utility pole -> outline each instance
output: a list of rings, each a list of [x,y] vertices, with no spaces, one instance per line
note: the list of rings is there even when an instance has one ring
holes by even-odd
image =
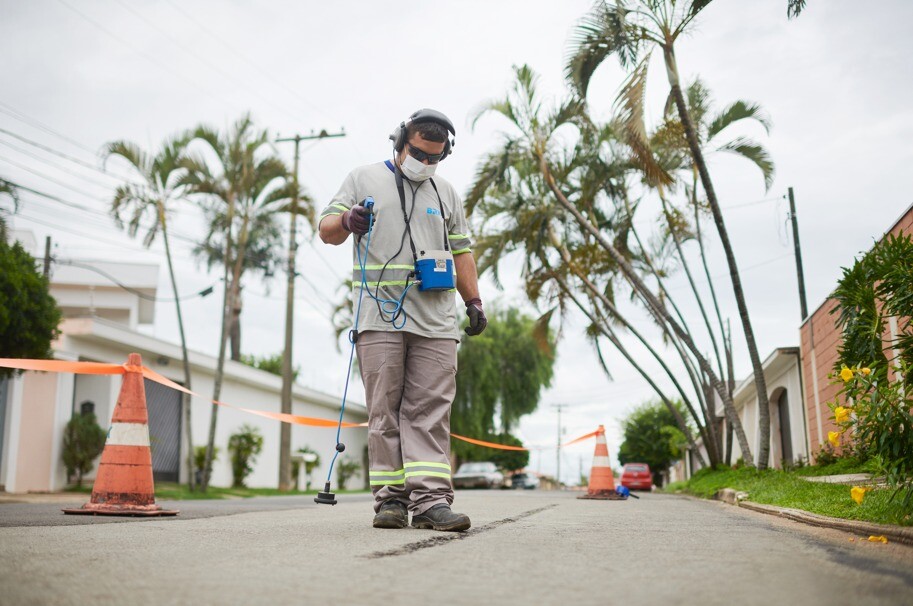
[[[297,236],[297,219],[300,188],[298,179],[299,159],[299,146],[301,141],[346,136],[343,129],[338,133],[329,133],[323,129],[318,134],[300,135],[284,138],[278,138],[276,142],[294,142],[293,191],[291,209],[287,275],[287,295],[285,337],[282,373],[281,412],[285,414],[292,414],[292,386],[293,382],[292,345],[294,297],[296,270]],[[289,491],[292,485],[291,470],[291,425],[283,422],[280,429],[279,491]]]
[[[561,415],[561,411],[569,405],[565,404],[556,404],[551,407],[557,410],[558,433],[556,455],[556,479],[558,484],[558,488],[560,489],[561,483],[561,478],[560,474],[561,470],[561,448],[562,436]]]
[[[45,248],[44,261],[44,268],[43,273],[45,278],[49,280],[50,267],[51,261],[51,236],[46,236]]]
[[[808,315],[803,268],[797,218],[793,188],[789,186],[788,193],[790,208],[790,216],[792,227],[794,246],[794,252],[796,263],[800,303],[801,319],[803,322]]]

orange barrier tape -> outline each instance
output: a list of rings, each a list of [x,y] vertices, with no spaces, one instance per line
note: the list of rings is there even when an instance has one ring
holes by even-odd
[[[320,427],[337,427],[338,420],[323,419],[283,413],[277,413],[240,407],[223,402],[211,400],[180,385],[144,366],[136,367],[125,364],[121,365],[89,362],[78,362],[55,360],[37,360],[0,358],[0,367],[24,370],[55,372],[65,372],[77,374],[104,375],[124,374],[126,372],[140,372],[149,380],[201,399],[229,408],[272,419],[293,424]],[[357,427],[366,427],[367,423],[362,424],[343,422],[342,426],[346,428]]]
[[[579,437],[569,442],[562,444],[562,448],[581,442],[594,437],[601,432],[598,430]]]
[[[337,427],[338,420],[324,419],[284,413],[278,413],[246,408],[218,401],[208,399],[180,385],[144,366],[136,367],[125,364],[112,364],[89,362],[77,362],[57,360],[43,360],[0,358],[0,367],[14,369],[53,372],[65,372],[77,374],[104,375],[124,374],[126,372],[141,372],[145,378],[165,386],[218,405],[286,423],[318,427]],[[528,451],[528,448],[506,445],[474,439],[451,433],[452,437],[475,445],[504,450],[521,451]],[[598,430],[561,445],[565,447],[586,440],[598,434]],[[367,423],[358,423],[342,422],[342,428],[367,427]]]
[[[527,451],[530,449],[515,446],[511,446],[495,443],[478,440],[451,433],[450,435],[454,438],[476,445],[503,450],[522,451]]]
[[[88,362],[76,362],[56,360],[44,360],[22,359],[0,358],[0,367],[25,370],[56,372],[69,372],[77,374],[112,375],[125,373],[125,365]]]

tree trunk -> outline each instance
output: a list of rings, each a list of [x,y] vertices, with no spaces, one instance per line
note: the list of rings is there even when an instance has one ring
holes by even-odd
[[[670,230],[674,245],[682,264],[683,268],[707,330],[709,335],[718,367],[719,375],[721,379],[725,377],[723,368],[722,359],[716,338],[712,328],[701,297],[686,259],[682,248],[682,244],[673,226],[671,213],[668,207],[668,203],[664,196],[660,196],[663,212]]]
[[[733,371],[731,367],[732,359],[731,344],[727,338],[727,332],[724,325],[712,278],[710,274],[700,224],[700,216],[696,194],[697,180],[697,176],[695,172],[692,193],[692,201],[695,211],[695,226],[696,238],[699,246],[700,256],[705,277],[706,277],[718,323],[721,331],[721,336],[724,352],[726,359],[727,376],[731,376]],[[730,384],[730,394],[733,388]]]
[[[734,255],[717,198],[684,97],[679,81],[678,72],[673,48],[671,44],[663,47],[667,74],[673,96],[692,156],[698,171],[724,250],[740,317],[753,370],[758,400],[760,435],[757,464],[758,469],[766,469],[768,465],[770,442],[770,417],[769,402],[765,379],[746,304],[740,277]],[[748,456],[743,450],[743,454],[747,460]]]
[[[670,378],[681,396],[684,404],[689,411],[697,426],[703,440],[708,444],[708,436],[705,432],[705,428],[685,392],[672,371],[654,348],[650,346],[640,332],[635,329],[604,294],[600,292],[584,273],[574,268],[570,253],[560,241],[550,226],[547,232],[552,245],[559,253],[567,266],[581,281],[590,293],[590,298],[598,298],[612,316],[616,318],[628,331],[632,333],[657,361]],[[642,375],[643,371],[631,360],[624,350],[623,354]],[[604,334],[618,347],[616,343],[617,337],[610,336],[603,330]],[[653,389],[662,399],[666,399],[665,395],[657,389]],[[714,460],[715,453],[708,449],[708,455]],[[580,308],[579,303],[568,290],[568,293]],[[648,382],[655,387],[652,378],[647,378]],[[548,264],[547,259],[542,258],[542,262]],[[612,330],[610,326],[606,325],[607,329]],[[555,280],[561,280],[556,275]],[[567,284],[561,283],[566,288]]]
[[[159,219],[162,229],[169,275],[174,295],[182,354],[182,360],[184,376],[184,387],[191,391],[191,374],[187,344],[184,330],[180,300],[175,277],[169,240],[164,205],[158,204]],[[186,459],[189,489],[192,493],[195,488],[195,480],[193,434],[192,429],[191,398],[189,394],[182,392],[182,405],[184,412],[184,421],[186,434],[188,455]]]
[[[219,351],[214,379],[213,401],[220,400],[224,371],[225,358],[233,301],[234,283],[229,281],[229,271],[231,255],[232,241],[231,233],[234,214],[234,196],[229,196],[228,205],[226,243],[225,242],[223,280],[225,291],[223,300],[222,319]],[[217,421],[219,406],[213,403],[211,410],[211,414],[201,491],[206,492],[210,481]]]
[[[685,420],[672,402],[664,393],[645,370],[635,362],[633,358],[627,351],[607,322],[598,321],[576,298],[564,280],[556,275],[552,275],[568,296],[572,299],[577,306],[595,325],[599,326],[600,330],[631,365],[645,380],[659,397],[675,419],[692,448],[702,466],[706,466],[706,463]]]
[[[606,240],[598,229],[592,225],[566,197],[557,186],[544,157],[539,156],[540,170],[549,188],[559,202],[575,219],[584,230],[592,235],[600,246],[607,251],[622,273],[648,307],[651,313],[657,320],[666,322],[692,353],[703,371],[710,377],[714,389],[718,392],[733,423],[743,452],[750,454],[751,450],[742,426],[734,409],[731,398],[710,364],[700,352],[689,335],[685,333],[668,311],[642,280],[627,260],[614,245]]]
[[[238,295],[235,300],[232,310],[231,321],[230,338],[231,360],[236,361],[241,361],[241,330],[240,317],[242,309],[242,300],[240,287],[237,289]]]

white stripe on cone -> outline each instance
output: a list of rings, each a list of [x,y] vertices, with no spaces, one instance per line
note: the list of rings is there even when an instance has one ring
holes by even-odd
[[[106,444],[110,445],[133,446],[150,446],[150,439],[147,425],[140,423],[113,423],[110,428],[107,437]]]
[[[594,456],[593,463],[593,467],[610,467],[610,460],[608,456]]]

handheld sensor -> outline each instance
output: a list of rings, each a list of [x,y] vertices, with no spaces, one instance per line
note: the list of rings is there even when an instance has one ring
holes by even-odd
[[[345,451],[346,445],[340,441],[340,436],[345,408],[348,386],[348,378],[351,374],[352,362],[354,354],[356,337],[349,336],[352,346],[350,354],[349,367],[340,410],[339,423],[337,428],[336,451],[329,467],[327,478],[323,492],[319,492],[316,498],[314,499],[317,504],[322,504],[333,505],[337,504],[335,494],[331,492],[331,481],[332,473],[336,460],[341,453]],[[375,204],[374,198],[368,195],[363,202],[364,207],[373,215],[373,208]],[[355,327],[353,331],[354,335],[357,335],[358,318],[360,313],[360,298],[359,300],[359,306],[355,316]],[[370,245],[370,233],[373,226],[373,216],[369,222],[368,241]]]

